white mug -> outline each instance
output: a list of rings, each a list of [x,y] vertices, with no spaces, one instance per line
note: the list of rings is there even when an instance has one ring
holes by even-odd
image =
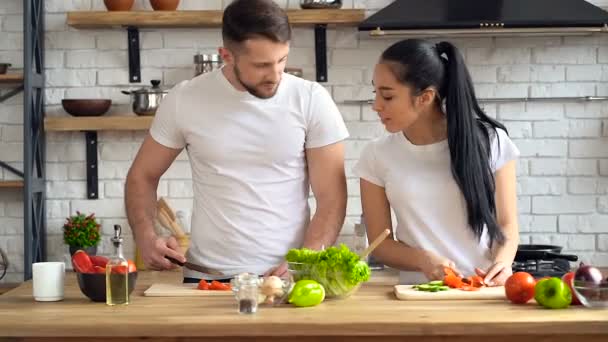
[[[64,297],[64,286],[65,266],[65,262],[40,262],[38,263],[33,263],[33,295],[36,301],[61,301]]]

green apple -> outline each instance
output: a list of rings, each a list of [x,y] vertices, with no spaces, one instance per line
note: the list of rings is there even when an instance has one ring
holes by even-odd
[[[535,301],[544,307],[554,309],[559,309],[568,307],[572,300],[572,294],[570,288],[560,278],[554,277],[538,281],[535,287]]]
[[[323,286],[317,282],[313,280],[298,280],[295,284],[292,290],[289,295],[288,301],[296,306],[302,307],[313,306],[320,304],[324,300],[325,296],[325,291]]]

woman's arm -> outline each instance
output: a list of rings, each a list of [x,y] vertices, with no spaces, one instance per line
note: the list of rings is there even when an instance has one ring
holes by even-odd
[[[493,259],[494,263],[488,270],[484,271],[480,270],[479,274],[484,276],[484,281],[489,285],[502,285],[512,273],[511,266],[516,254],[519,241],[519,229],[517,219],[516,171],[516,162],[513,160],[504,165],[501,169],[496,172],[495,179],[496,190],[495,192],[497,219],[497,223],[501,227],[505,240],[503,244],[496,243],[493,249]]]
[[[446,266],[455,269],[455,265],[452,261],[425,250],[411,247],[392,238],[387,238],[376,248],[372,254],[380,261],[387,266],[401,270],[414,271],[420,271],[424,273],[429,280],[443,279],[444,275],[443,267]],[[360,181],[362,205],[367,230],[368,240],[372,241],[382,233],[387,228],[391,230],[391,237],[393,236],[392,231],[392,225],[390,209],[390,205],[386,196],[384,188],[367,181],[361,178]]]

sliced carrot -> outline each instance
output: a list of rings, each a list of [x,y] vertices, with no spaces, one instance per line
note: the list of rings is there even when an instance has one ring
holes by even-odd
[[[209,285],[203,278],[199,283],[197,288],[200,290],[209,290]]]
[[[460,289],[466,291],[475,291],[485,286],[481,277],[476,275],[464,278],[459,277],[453,269],[448,267],[444,267],[444,271],[445,275],[444,280],[444,284],[452,288]]]
[[[222,283],[214,280],[215,281],[212,281],[209,287],[209,290],[218,290],[222,291],[231,290],[231,288],[229,284]]]
[[[452,288],[461,288],[463,285],[461,278],[458,277],[453,274],[449,274],[444,277],[444,284]]]
[[[477,287],[465,285],[466,286],[462,286],[460,289],[464,291],[476,291],[480,290],[480,287]]]
[[[471,285],[475,287],[484,287],[485,285],[482,277],[476,275],[470,277],[471,279]]]

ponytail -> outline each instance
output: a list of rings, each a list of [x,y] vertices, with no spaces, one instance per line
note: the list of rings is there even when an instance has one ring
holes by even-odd
[[[440,91],[445,101],[447,124],[448,142],[451,160],[451,168],[452,174],[463,194],[467,205],[468,221],[475,235],[480,238],[485,225],[489,234],[490,243],[497,241],[501,244],[504,240],[504,236],[496,220],[495,189],[494,177],[489,162],[491,151],[489,132],[488,128],[492,128],[497,135],[496,127],[506,130],[504,126],[486,115],[480,107],[476,98],[472,81],[462,56],[454,45],[448,42],[441,42],[436,45],[438,54],[445,66],[445,74],[443,87]]]

